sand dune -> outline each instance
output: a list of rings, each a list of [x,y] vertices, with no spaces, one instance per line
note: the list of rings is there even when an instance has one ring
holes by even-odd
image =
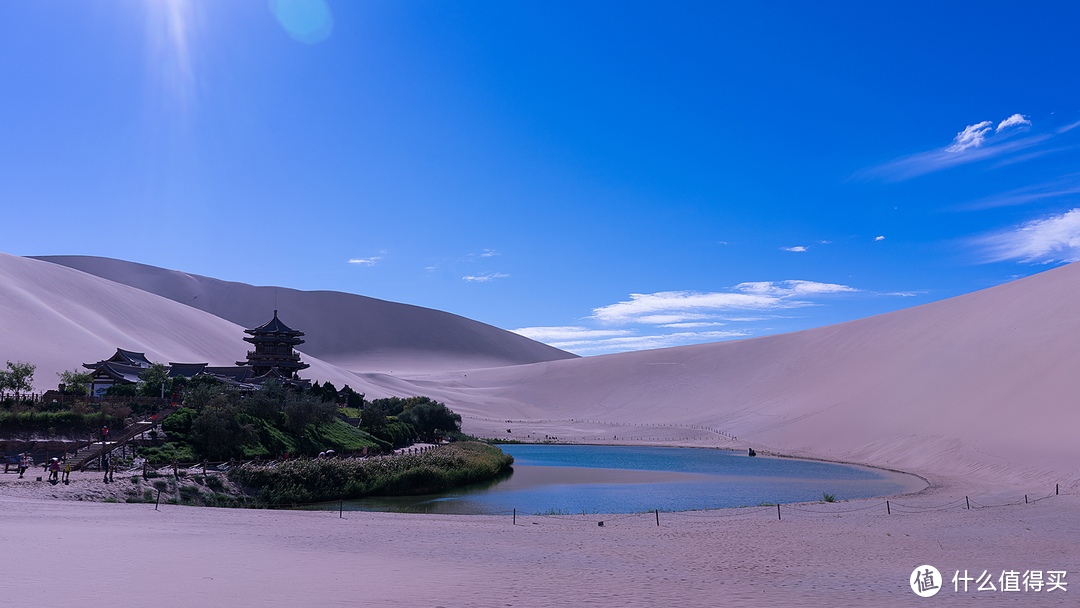
[[[508,366],[506,354],[495,367],[462,369],[499,358],[492,354],[516,345],[501,330],[421,309],[380,303],[367,310],[389,312],[393,318],[375,341],[399,362],[415,354],[422,344],[432,344],[419,373],[351,373],[306,353],[311,378],[349,384],[373,396],[422,394],[442,400],[464,415],[466,432],[532,440],[548,437],[593,442],[756,447],[782,453],[856,462],[920,473],[938,484],[1045,488],[1058,481],[1075,487],[1080,477],[1079,409],[1075,405],[1080,389],[1080,320],[1075,303],[1080,292],[1080,265],[1074,264],[968,295],[848,323],[756,339]],[[244,354],[240,326],[174,301],[56,264],[0,255],[2,357],[32,360],[40,365],[39,384],[52,384],[51,373],[109,354],[115,346],[146,351],[153,360],[231,362]],[[235,313],[272,306],[272,288],[256,288],[123,263],[102,266],[145,272],[135,283],[161,282],[178,299],[180,286]],[[280,289],[281,307],[323,313],[310,327],[299,313],[293,325],[316,336],[367,299]],[[392,328],[407,326],[413,312],[421,318],[427,343],[408,332],[395,352]],[[343,343],[324,346],[345,360],[364,351]],[[362,333],[381,318],[372,312],[352,330]],[[243,299],[266,299],[265,305],[239,303]],[[245,325],[265,322],[266,310]]]
[[[37,365],[34,383],[38,390],[55,389],[59,380],[55,373],[68,369],[81,369],[81,363],[100,360],[113,354],[117,347],[144,352],[154,362],[205,362],[215,365],[231,365],[245,358],[248,345],[243,340],[243,327],[207,313],[138,289],[126,286],[59,265],[0,253],[0,362],[22,360]],[[348,383],[359,390],[365,390],[364,384],[349,372],[305,354],[303,359],[312,366],[307,372],[310,377],[333,381],[338,386]]]
[[[498,328],[445,312],[345,293],[328,291],[302,291],[277,287],[258,287],[113,259],[87,256],[46,256],[35,258],[62,265],[133,287],[194,307],[246,327],[254,327],[266,322],[269,310],[280,309],[283,322],[306,333],[304,352],[349,370],[392,372],[442,371],[510,365],[571,358],[575,355]]]
[[[764,338],[609,355],[505,368],[399,378],[370,377],[390,391],[431,394],[467,416],[466,426],[486,435],[517,437],[555,435],[568,439],[631,441],[660,437],[658,442],[766,447],[780,452],[874,464],[980,484],[1033,484],[1044,487],[1054,479],[1075,483],[1080,476],[1080,408],[1076,404],[1080,389],[1080,319],[1076,303],[1080,294],[1080,264],[1075,264],[971,294],[853,322]],[[708,426],[738,437],[737,442],[710,431],[672,425]]]

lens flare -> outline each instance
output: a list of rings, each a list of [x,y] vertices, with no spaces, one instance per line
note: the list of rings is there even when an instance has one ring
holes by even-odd
[[[279,23],[291,37],[298,41],[308,44],[315,44],[324,40],[330,36],[333,28],[333,18],[329,8],[324,0],[269,0],[269,8]]]

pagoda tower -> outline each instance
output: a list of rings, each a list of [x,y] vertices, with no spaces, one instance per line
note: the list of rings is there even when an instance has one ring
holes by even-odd
[[[278,318],[276,309],[272,320],[257,328],[243,330],[249,336],[242,339],[254,345],[255,351],[248,351],[246,362],[237,361],[237,365],[247,365],[252,367],[255,376],[263,376],[276,369],[278,374],[287,379],[299,379],[298,372],[310,366],[300,361],[300,355],[294,351],[294,347],[305,342],[301,337],[304,333],[287,327]]]

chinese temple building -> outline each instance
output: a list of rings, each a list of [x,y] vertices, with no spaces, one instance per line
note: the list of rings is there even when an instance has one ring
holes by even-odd
[[[249,336],[242,339],[254,345],[255,350],[247,352],[247,361],[238,361],[235,367],[217,367],[204,363],[182,363],[170,362],[167,367],[170,377],[192,377],[206,375],[212,376],[219,381],[245,391],[255,390],[257,386],[270,379],[292,386],[308,386],[311,381],[299,378],[298,372],[310,366],[300,361],[300,355],[293,348],[304,342],[302,332],[289,328],[280,321],[275,310],[272,320],[257,328],[243,330]],[[151,364],[144,354],[118,348],[113,357],[94,363],[84,363],[83,367],[91,371],[91,394],[102,397],[113,385],[134,385],[140,381],[140,376]]]
[[[268,374],[288,380],[299,380],[298,372],[310,366],[300,361],[300,355],[293,350],[296,346],[305,342],[301,337],[304,333],[290,328],[280,321],[275,309],[273,319],[258,328],[243,330],[249,336],[242,339],[254,345],[255,350],[247,352],[247,361],[238,361],[236,365],[245,365],[251,367],[256,377],[262,377]]]

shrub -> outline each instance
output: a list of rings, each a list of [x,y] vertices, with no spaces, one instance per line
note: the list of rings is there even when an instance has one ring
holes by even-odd
[[[831,494],[825,493],[823,491],[823,500],[826,502],[836,502],[837,499],[835,494]]]
[[[509,470],[514,459],[495,447],[480,443],[460,442],[429,452],[397,456],[392,458],[366,459],[297,460],[262,465],[246,464],[229,471],[229,478],[240,484],[259,489],[258,498],[269,505],[307,503],[372,495],[395,495],[428,493],[493,478]]]
[[[205,479],[206,485],[213,490],[220,491],[224,488],[224,484],[220,478],[216,476],[208,475]]]

